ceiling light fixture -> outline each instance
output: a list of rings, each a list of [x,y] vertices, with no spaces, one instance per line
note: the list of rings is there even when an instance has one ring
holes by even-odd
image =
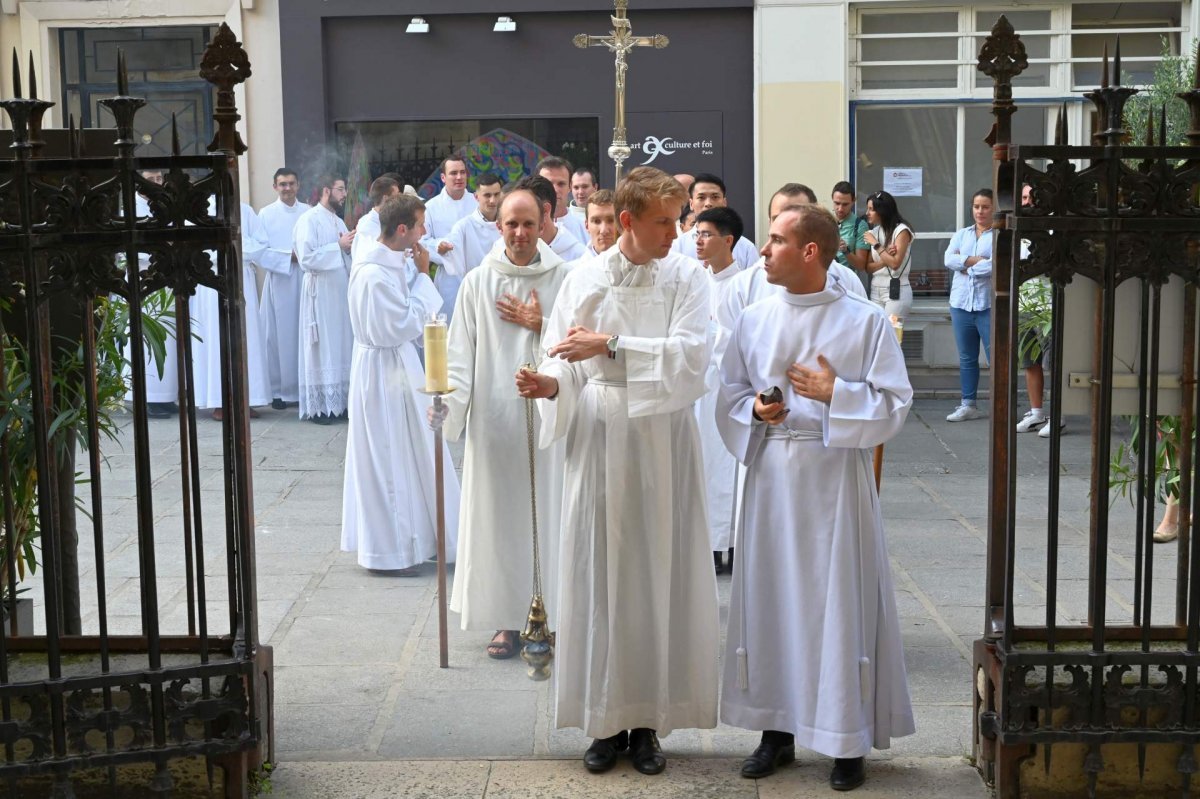
[[[424,18],[419,16],[417,17],[413,17],[406,29],[406,33],[429,33],[429,25]]]
[[[509,16],[499,16],[494,26],[493,31],[496,32],[516,32],[517,28],[515,20]]]

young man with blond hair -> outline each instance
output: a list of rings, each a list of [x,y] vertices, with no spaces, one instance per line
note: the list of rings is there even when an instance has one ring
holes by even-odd
[[[718,622],[715,580],[711,563],[701,453],[693,405],[704,393],[708,360],[709,278],[696,261],[670,252],[686,193],[676,179],[651,166],[633,169],[616,189],[615,204],[623,232],[613,247],[576,267],[563,281],[544,335],[549,355],[536,372],[517,372],[520,395],[539,399],[542,446],[563,438],[567,444],[560,543],[560,604],[556,659],[556,726],[582,728],[593,741],[584,756],[585,768],[596,773],[613,768],[619,752],[629,748],[633,767],[644,774],[660,774],[667,764],[656,735],[680,728],[713,728],[716,723]]]

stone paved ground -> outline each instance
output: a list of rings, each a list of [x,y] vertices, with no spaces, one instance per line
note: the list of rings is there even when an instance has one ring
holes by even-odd
[[[587,743],[580,732],[553,728],[550,684],[529,682],[519,661],[491,662],[482,650],[488,635],[458,631],[451,615],[450,669],[439,670],[434,568],[408,579],[369,574],[338,548],[345,424],[323,427],[297,421],[293,413],[265,411],[253,424],[261,639],[276,648],[276,796],[291,797],[672,796],[771,797],[827,793],[827,760],[806,754],[798,767],[757,784],[737,776],[739,759],[753,747],[757,735],[731,728],[680,731],[662,740],[672,762],[664,778],[646,779],[624,764],[612,776],[590,777],[576,761]],[[953,404],[939,399],[918,401],[901,436],[887,447],[883,501],[918,733],[871,757],[867,796],[984,796],[986,791],[967,762],[971,744],[970,647],[982,626],[988,458],[985,421],[950,425],[943,420]],[[109,446],[104,488],[105,557],[111,629],[136,632],[138,600],[132,461],[126,449]],[[160,563],[158,589],[164,632],[184,632],[187,618],[180,514],[177,424],[157,420],[153,424],[157,534]],[[1028,434],[1019,440],[1018,575],[1014,588],[1019,620],[1044,619],[1047,441]],[[1085,615],[1088,444],[1080,418],[1063,439],[1059,619],[1070,622]],[[224,545],[219,535],[222,502],[218,424],[205,421],[202,432],[203,499],[208,521],[208,606],[214,627],[222,626]],[[1133,536],[1113,534],[1109,613],[1128,618],[1133,612]],[[1170,616],[1174,548],[1156,550],[1155,616]],[[84,573],[85,628],[96,631],[94,564]],[[1133,529],[1130,504],[1119,499],[1112,508],[1123,529]],[[722,622],[727,611],[729,577],[721,577]],[[94,562],[90,543],[85,541],[81,561]]]

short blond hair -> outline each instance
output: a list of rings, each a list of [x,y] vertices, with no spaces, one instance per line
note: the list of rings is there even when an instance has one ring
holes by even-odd
[[[840,236],[838,223],[832,213],[820,205],[792,203],[782,209],[780,215],[793,212],[798,218],[789,230],[797,237],[798,245],[803,246],[811,242],[816,244],[822,260],[826,265],[834,260],[837,253]]]
[[[659,169],[652,167],[642,166],[634,169],[621,181],[615,192],[615,208],[618,214],[623,211],[628,211],[634,216],[640,216],[654,201],[676,200],[682,205],[688,201],[687,192],[678,180]]]

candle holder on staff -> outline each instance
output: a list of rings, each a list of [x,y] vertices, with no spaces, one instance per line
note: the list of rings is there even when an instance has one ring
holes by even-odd
[[[437,526],[437,586],[439,621],[439,664],[441,668],[448,668],[448,623],[446,593],[446,536],[444,486],[444,447],[442,430],[439,424],[434,431]],[[421,392],[433,397],[434,412],[441,416],[443,406],[442,397],[455,390],[449,385],[448,368],[448,330],[445,314],[433,314],[425,324],[423,341],[425,354],[425,387]]]

